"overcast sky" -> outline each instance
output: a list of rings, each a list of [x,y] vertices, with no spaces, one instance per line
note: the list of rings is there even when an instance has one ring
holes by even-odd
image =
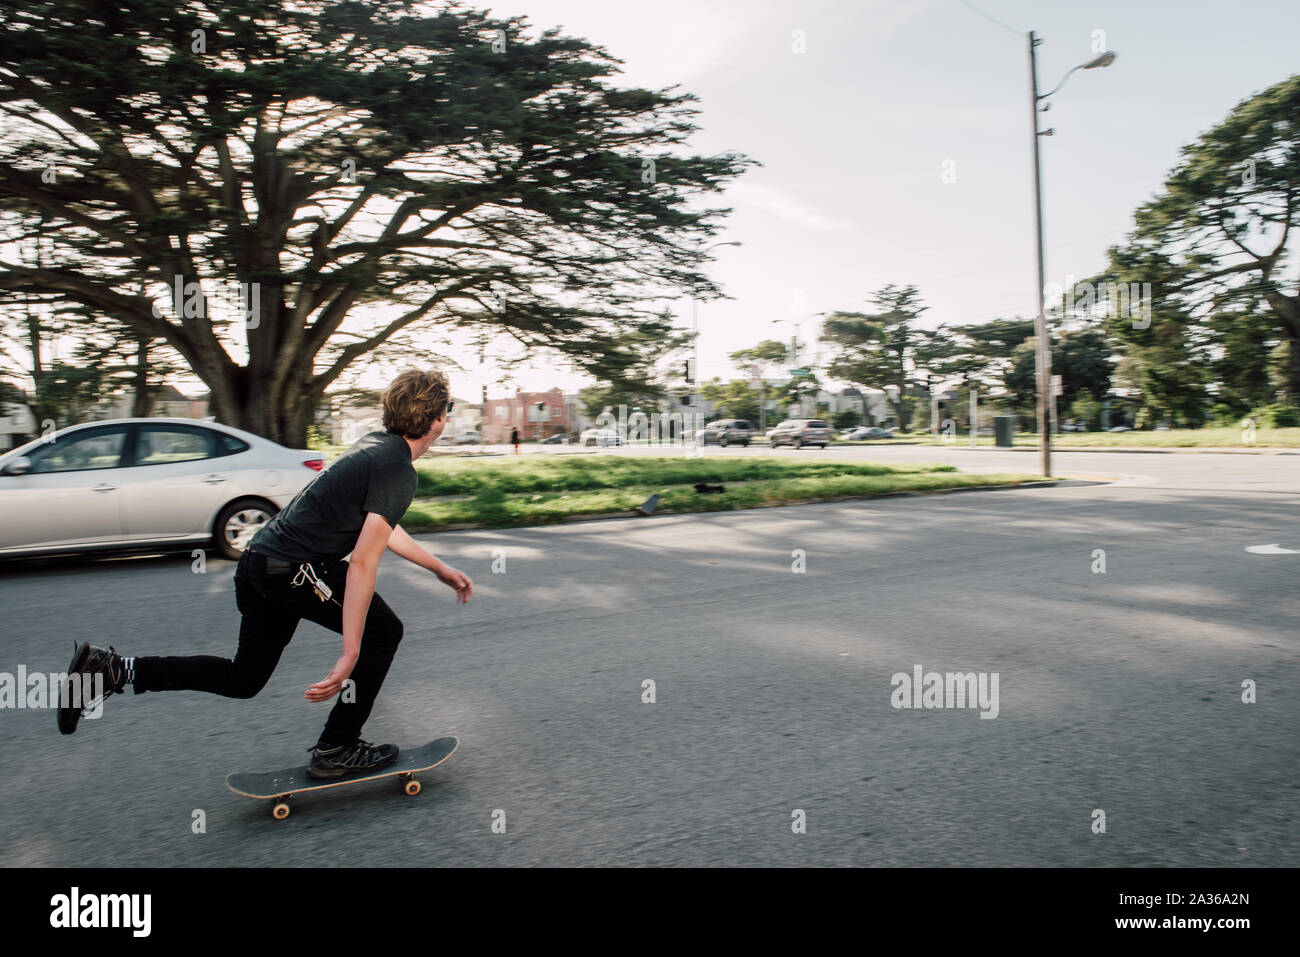
[[[616,84],[656,88],[677,84],[701,98],[693,150],[704,155],[735,149],[761,162],[711,204],[735,207],[721,239],[744,244],[720,249],[710,273],[733,299],[700,305],[702,377],[734,374],[726,354],[772,336],[789,338],[790,326],[772,326],[773,319],[801,319],[821,311],[865,309],[868,295],[887,283],[916,284],[928,306],[927,325],[1033,315],[1035,300],[1031,149],[1026,31],[1033,29],[1046,41],[1040,48],[1040,87],[1050,90],[1070,68],[1093,58],[1098,41],[1119,55],[1110,68],[1074,73],[1043,118],[1057,133],[1042,139],[1048,283],[1089,275],[1105,265],[1105,248],[1128,233],[1134,208],[1157,192],[1184,145],[1221,120],[1236,103],[1300,70],[1300,3],[1295,0],[1100,0],[971,0],[983,15],[961,0],[506,0],[478,4],[498,16],[527,15],[535,33],[552,25],[603,47],[626,63]],[[476,401],[481,383],[500,396],[496,370],[461,354],[469,372],[452,372],[453,392]],[[584,380],[557,369],[549,356],[510,387],[576,389]],[[675,308],[684,328],[690,325],[690,302],[679,299]],[[806,53],[793,50],[794,31],[803,31]],[[817,334],[815,319],[803,326],[810,342]]]
[[[930,307],[927,324],[981,322],[997,317],[1033,315],[1035,291],[1026,31],[1039,32],[1040,87],[1050,90],[1069,69],[1092,58],[1097,30],[1119,58],[1108,68],[1074,73],[1042,119],[1057,132],[1042,139],[1048,282],[1086,275],[1104,266],[1106,248],[1129,232],[1133,209],[1156,192],[1185,144],[1222,119],[1238,102],[1300,69],[1300,4],[1294,0],[1106,0],[1091,3],[1035,0],[972,0],[987,18],[960,0],[595,0],[508,0],[484,5],[497,16],[525,14],[537,29],[554,26],[603,46],[626,63],[619,84],[656,88],[678,83],[701,98],[695,152],[740,151],[764,163],[741,177],[718,204],[735,207],[721,240],[740,240],[744,246],[720,248],[710,273],[733,299],[700,305],[702,377],[733,373],[726,354],[791,328],[770,323],[824,311],[866,309],[865,297],[886,283],[915,284]],[[549,363],[518,380],[524,388],[576,387],[579,378],[560,376]],[[453,378],[458,393],[474,399],[491,370]],[[791,49],[795,30],[804,31],[806,53]],[[690,303],[676,304],[683,326],[690,324]],[[817,332],[814,319],[803,326],[810,340]],[[945,161],[956,178],[944,182]],[[794,312],[802,289],[803,315]]]

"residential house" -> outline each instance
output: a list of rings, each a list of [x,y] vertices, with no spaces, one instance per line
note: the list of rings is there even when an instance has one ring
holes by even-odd
[[[513,429],[518,429],[521,437],[535,440],[575,431],[571,413],[572,407],[560,389],[554,388],[544,392],[529,392],[517,391],[514,397],[486,398],[482,412],[482,431],[484,442],[490,444],[508,443]]]
[[[33,413],[26,403],[27,397],[24,392],[22,402],[0,403],[0,452],[7,451],[31,440],[37,436],[38,426]]]

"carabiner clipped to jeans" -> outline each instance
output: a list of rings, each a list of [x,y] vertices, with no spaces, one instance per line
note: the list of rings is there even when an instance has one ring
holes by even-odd
[[[319,577],[310,563],[302,563],[291,584],[296,587],[307,583],[311,584],[316,595],[322,603],[328,601],[332,595],[332,589]]]

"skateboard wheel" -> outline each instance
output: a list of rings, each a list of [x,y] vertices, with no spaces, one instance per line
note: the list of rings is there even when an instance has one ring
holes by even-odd
[[[282,820],[288,817],[290,813],[289,803],[281,802],[274,805],[272,813],[274,818],[278,820]]]
[[[413,778],[409,779],[404,786],[405,793],[410,796],[417,795],[421,790],[421,785],[419,781]]]

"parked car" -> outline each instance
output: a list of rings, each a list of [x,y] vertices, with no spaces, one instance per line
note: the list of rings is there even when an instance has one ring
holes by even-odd
[[[563,433],[558,433],[558,434],[550,436],[542,440],[540,444],[563,444],[567,442],[568,436]]]
[[[455,444],[482,444],[483,440],[480,432],[471,430],[458,434],[455,438]]]
[[[831,440],[831,430],[824,421],[813,419],[793,419],[780,423],[767,434],[772,449],[787,443],[797,449],[807,445],[816,445],[824,449]]]
[[[895,435],[892,429],[877,427],[858,427],[846,431],[842,434],[841,438],[847,441],[860,441],[891,438]]]
[[[1123,432],[1132,431],[1131,427],[1123,425],[1118,425],[1120,426],[1115,426],[1108,429],[1108,432]]]
[[[701,444],[706,446],[712,443],[725,447],[729,445],[740,445],[748,447],[756,431],[751,423],[746,420],[732,419],[722,419],[706,425],[701,434]]]
[[[581,432],[580,443],[585,446],[592,446],[605,447],[623,445],[622,440],[617,430],[608,428],[592,428]]]
[[[115,549],[212,541],[223,556],[236,559],[254,533],[325,468],[324,456],[316,451],[290,449],[253,434],[212,422],[188,419],[132,418],[80,424],[28,443],[0,456],[0,556]]]
[[[1087,427],[1081,423],[1065,423],[1060,425],[1060,432],[1066,432],[1079,433],[1087,431]]]

